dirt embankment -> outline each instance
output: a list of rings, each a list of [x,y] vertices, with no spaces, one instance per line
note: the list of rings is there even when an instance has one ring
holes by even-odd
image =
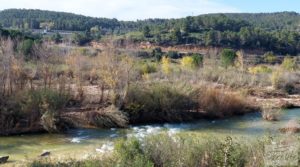
[[[100,95],[98,94],[100,89],[96,86],[86,86],[84,88],[86,93],[85,96],[84,106],[74,106],[63,109],[57,117],[55,124],[59,129],[64,130],[71,128],[125,128],[133,123],[153,123],[154,119],[156,123],[171,122],[179,122],[194,121],[198,119],[212,119],[212,116],[207,115],[205,111],[201,112],[189,111],[176,113],[166,112],[157,113],[153,112],[151,116],[147,115],[142,115],[138,118],[132,117],[127,113],[119,110],[115,107],[113,107],[109,104],[99,104]],[[289,95],[279,92],[258,91],[250,93],[249,101],[252,103],[252,108],[249,112],[259,111],[261,107],[267,105],[272,108],[287,108],[300,107],[300,95]],[[42,125],[42,121],[38,120],[29,126],[26,124],[27,120],[21,120],[12,128],[0,131],[0,135],[13,135],[29,133],[43,133],[49,131]]]

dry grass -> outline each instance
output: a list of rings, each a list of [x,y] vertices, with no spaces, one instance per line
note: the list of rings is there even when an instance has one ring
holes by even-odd
[[[284,127],[280,129],[281,132],[288,133],[296,133],[300,132],[300,125],[298,121],[296,120],[290,120]]]
[[[255,110],[256,108],[252,106],[251,105],[250,103],[246,101],[246,97],[241,96],[241,95],[229,92],[226,92],[226,90],[213,89],[213,88],[206,87],[202,87],[199,91],[198,102],[199,102],[199,106],[208,116],[215,117],[219,117],[221,118],[227,116],[243,114]]]
[[[268,121],[277,121],[279,120],[281,115],[281,111],[280,109],[272,108],[273,107],[264,106],[262,110],[262,115],[263,119],[267,120]]]

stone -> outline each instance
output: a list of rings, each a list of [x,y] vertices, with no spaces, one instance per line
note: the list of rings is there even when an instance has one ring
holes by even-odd
[[[44,152],[39,156],[44,157],[48,156],[52,153],[48,151]]]
[[[6,163],[8,161],[9,157],[10,156],[0,156],[0,165],[2,163]]]

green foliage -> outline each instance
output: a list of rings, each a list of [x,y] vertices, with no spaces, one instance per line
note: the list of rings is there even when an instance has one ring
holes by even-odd
[[[115,155],[119,162],[118,163],[120,167],[129,167],[127,166],[136,167],[152,167],[155,165],[151,162],[150,158],[145,155],[143,151],[141,143],[136,139],[131,139],[126,141],[122,140],[115,144]]]
[[[93,39],[98,41],[99,40],[101,39],[101,28],[100,30],[99,26],[95,26],[91,28],[90,29],[91,35]]]
[[[74,33],[72,36],[72,41],[77,44],[80,45],[84,45],[90,42],[91,40],[90,34],[88,33]]]
[[[169,84],[155,83],[149,85],[132,85],[128,91],[128,94],[125,100],[124,110],[130,115],[131,121],[135,122],[145,122],[168,121],[175,121],[181,120],[180,112],[184,112],[184,111],[192,109],[194,107],[192,98],[194,96],[190,96],[188,88],[182,87],[184,88],[178,88]]]
[[[203,58],[202,55],[198,54],[193,54],[190,56],[186,56],[181,59],[181,65],[184,67],[193,68],[191,69],[197,68],[201,66],[203,62]]]
[[[45,106],[48,107],[45,109],[55,112],[64,107],[66,104],[69,98],[67,95],[59,93],[59,92],[53,90],[47,89],[39,89],[41,90],[36,90],[28,91],[24,96],[26,99],[22,105],[24,110],[27,111],[31,111],[31,110],[40,112],[44,112]]]
[[[165,133],[162,133],[157,135],[146,137],[142,142],[134,138],[123,139],[117,142],[112,157],[103,156],[102,158],[96,159],[89,159],[81,161],[71,160],[64,162],[53,162],[45,160],[36,161],[28,165],[31,167],[38,167],[42,166],[51,167],[61,167],[74,166],[91,167],[114,166],[125,167],[129,166],[136,167],[145,167],[162,166],[166,167],[195,166],[237,166],[241,167],[248,166],[263,166],[264,162],[264,145],[269,144],[270,141],[260,140],[249,142],[243,142],[236,138],[227,137],[211,136],[211,137],[185,133],[171,136]]]
[[[174,44],[180,44],[182,40],[182,37],[181,32],[179,28],[176,28],[172,30],[171,33],[171,39],[173,43],[174,41]]]
[[[192,55],[193,63],[195,67],[200,67],[203,63],[203,55],[195,53],[193,54]]]
[[[161,49],[162,48],[156,47],[158,48],[153,49],[152,53],[152,57],[153,57],[158,61],[160,61],[163,55],[163,53]]]
[[[51,40],[55,42],[55,43],[59,43],[62,42],[63,37],[58,33],[54,34],[51,38]]]
[[[22,29],[26,28],[35,29],[40,28],[40,25],[51,22],[53,29],[79,31],[91,30],[91,38],[99,41],[99,35],[111,35],[113,34],[122,35],[121,38],[135,42],[147,41],[162,45],[185,44],[195,44],[200,45],[226,47],[237,49],[243,48],[246,49],[254,49],[259,48],[265,50],[272,50],[274,53],[295,55],[300,52],[299,41],[300,34],[296,31],[289,31],[298,28],[298,21],[300,16],[296,13],[292,12],[270,13],[258,14],[212,14],[176,19],[156,19],[140,20],[135,22],[129,21],[119,21],[115,19],[95,18],[67,13],[36,10],[25,10],[12,9],[0,11],[0,22],[5,27],[10,27]],[[132,32],[139,32],[140,35],[133,35]],[[10,31],[2,31],[2,34],[10,33]]]
[[[230,67],[228,66],[233,66],[235,61],[237,57],[237,56],[234,50],[230,49],[223,49],[223,51],[221,53],[221,65],[226,68]]]
[[[5,98],[4,103],[0,102],[0,133],[2,134],[6,132],[6,130],[9,135],[12,132],[8,131],[16,127],[16,124],[20,122],[20,120],[28,120],[28,125],[32,125],[42,120],[42,123],[48,122],[47,126],[48,125],[55,125],[45,130],[52,131],[49,129],[57,126],[52,123],[56,123],[57,120],[55,118],[56,114],[65,106],[69,99],[69,96],[50,89],[39,89],[37,90],[33,90],[17,92],[17,93],[9,97]],[[58,128],[54,130],[59,130]]]
[[[145,26],[143,29],[143,34],[145,38],[147,38],[151,37],[150,31],[151,31],[149,27],[150,26]]]
[[[34,43],[35,42],[31,39],[27,39],[23,41],[22,41],[20,50],[22,54],[24,54],[27,60],[29,60],[31,56],[32,51]]]
[[[181,57],[179,53],[176,51],[168,51],[167,56],[172,59],[177,59]]]

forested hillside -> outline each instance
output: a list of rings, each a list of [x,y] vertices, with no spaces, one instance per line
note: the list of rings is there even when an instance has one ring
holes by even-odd
[[[101,34],[95,35],[99,38],[104,35],[111,34],[124,38],[124,36],[134,42],[148,41],[160,45],[196,44],[203,46],[211,46],[228,47],[238,49],[242,48],[251,49],[259,49],[267,51],[273,51],[280,54],[290,54],[294,55],[300,52],[300,37],[299,33],[300,15],[294,12],[269,13],[249,14],[212,14],[202,15],[177,19],[151,19],[134,21],[119,21],[116,19],[96,18],[68,13],[37,10],[29,10],[9,9],[0,12],[0,23],[6,28],[31,29],[47,28],[59,30],[82,31],[87,31],[80,36],[89,35],[96,30]]]

